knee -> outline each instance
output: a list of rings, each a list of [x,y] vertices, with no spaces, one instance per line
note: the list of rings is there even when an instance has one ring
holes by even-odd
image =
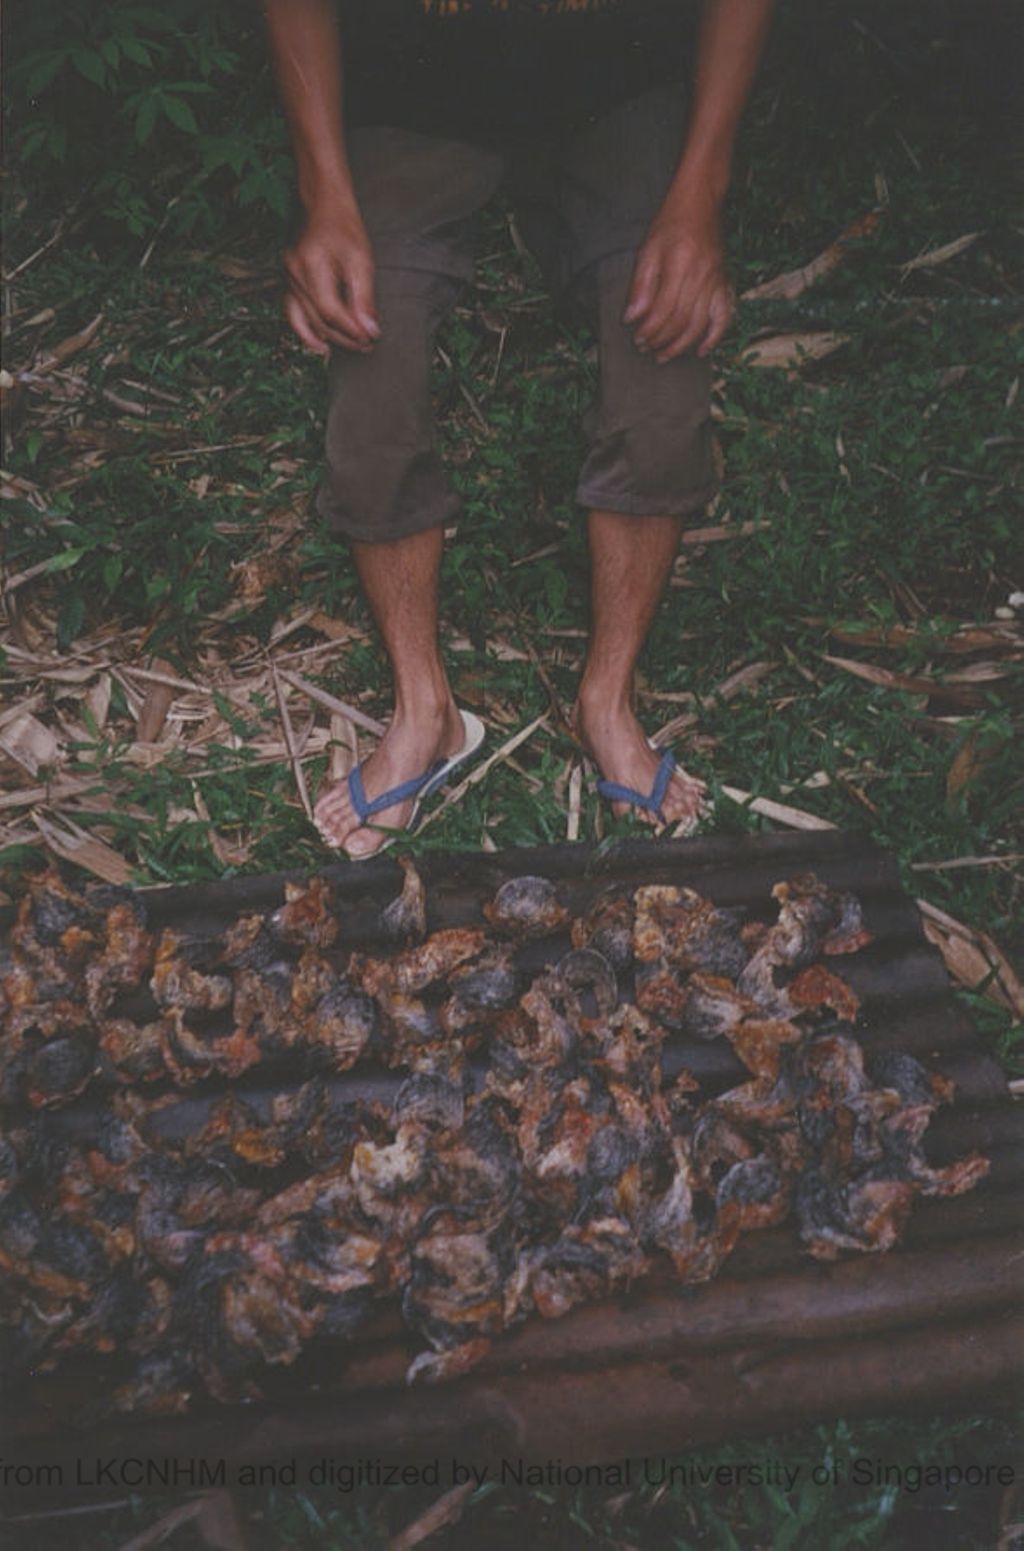
[[[335,350],[329,366],[324,478],[317,500],[318,510],[335,532],[354,541],[388,541],[452,519],[458,508],[436,453],[430,386],[431,355],[438,322],[459,292],[459,284],[447,277],[415,272],[378,270],[378,305],[382,335],[369,355]]]

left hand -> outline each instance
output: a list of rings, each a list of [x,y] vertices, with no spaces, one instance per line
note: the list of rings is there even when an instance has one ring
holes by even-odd
[[[726,277],[717,217],[705,214],[694,216],[667,203],[655,218],[637,258],[629,298],[622,322],[633,327],[637,348],[655,352],[657,363],[664,364],[696,345],[698,356],[706,356],[723,337],[735,310],[732,292]]]

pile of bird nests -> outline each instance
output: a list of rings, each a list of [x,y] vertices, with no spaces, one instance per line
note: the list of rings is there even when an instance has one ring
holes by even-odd
[[[685,1283],[712,1278],[744,1232],[792,1220],[811,1255],[886,1250],[898,1242],[915,1196],[960,1194],[987,1172],[980,1154],[932,1169],[921,1150],[925,1128],[953,1085],[894,1050],[865,1055],[856,1036],[857,995],[828,964],[870,942],[857,900],[804,873],[773,887],[778,918],[771,924],[716,906],[687,887],[612,885],[582,916],[570,917],[555,886],[538,876],[510,879],[483,908],[480,924],[427,933],[423,881],[407,862],[404,889],[381,917],[382,956],[345,949],[327,884],[290,885],[278,911],[239,918],[215,938],[149,930],[139,898],[103,885],[77,892],[51,872],[31,883],[0,965],[0,1096],[9,1116],[0,1150],[0,1368],[10,1379],[57,1368],[72,1354],[109,1354],[103,1406],[114,1411],[180,1411],[203,1392],[225,1402],[259,1396],[263,1365],[291,1363],[312,1340],[349,1341],[391,1299],[421,1348],[408,1369],[409,1380],[442,1380],[469,1370],[504,1330],[533,1313],[549,1318],[626,1288],[661,1263]],[[172,1142],[153,1123],[184,1085],[263,1067],[302,1075],[261,1110],[228,1089],[197,1132]],[[749,1075],[741,1085],[709,1097],[687,1071],[664,1078],[661,1047],[676,1032],[691,1040],[726,1040]],[[87,1139],[65,1133],[50,1116],[93,1084],[103,1097],[104,1117]],[[391,1103],[350,1095],[328,1080],[360,1063],[395,1070]],[[539,938],[573,943],[533,971]]]

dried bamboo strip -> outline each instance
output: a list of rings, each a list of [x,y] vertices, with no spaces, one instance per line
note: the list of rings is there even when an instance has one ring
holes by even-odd
[[[568,787],[568,812],[566,838],[570,842],[576,842],[579,837],[581,814],[582,776],[583,772],[581,763],[577,761],[573,765]]]
[[[271,662],[271,670],[274,688],[289,758],[301,802],[307,817],[312,821],[313,817],[313,810],[302,767],[300,751],[297,746],[284,692],[281,686],[280,676],[275,666]]]
[[[495,766],[503,761],[517,748],[524,743],[543,725],[548,721],[549,712],[544,712],[524,728],[520,730],[499,747],[496,751],[480,764],[474,767],[468,776],[449,792],[442,802],[420,822],[419,833],[432,823],[450,806],[459,801],[472,787],[480,782]]]
[[[280,677],[314,701],[332,711],[340,713],[356,725],[377,736],[384,735],[385,725],[348,703],[312,684],[289,670],[275,669]]]
[[[730,786],[723,785],[721,789],[724,794],[739,805],[748,807],[752,811],[792,828],[803,830],[833,830],[839,827],[829,821],[789,805],[780,803],[768,798],[754,796],[749,792]]]

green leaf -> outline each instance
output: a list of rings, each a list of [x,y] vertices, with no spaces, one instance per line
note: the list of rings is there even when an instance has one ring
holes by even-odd
[[[107,67],[101,55],[97,51],[90,49],[75,50],[72,56],[74,65],[81,75],[94,84],[101,87],[105,86],[107,78]]]
[[[137,39],[124,37],[120,39],[120,46],[124,57],[135,63],[147,68],[151,66],[152,61],[150,52],[148,47]]]
[[[28,97],[32,98],[45,89],[60,71],[67,59],[67,51],[62,49],[39,57],[36,64],[26,77],[25,90]]]
[[[45,567],[45,574],[51,574],[68,570],[74,566],[86,551],[87,546],[81,546],[67,549],[52,558]]]
[[[198,134],[199,127],[192,109],[182,98],[166,95],[161,95],[160,104],[166,117],[177,127],[190,134]]]
[[[156,120],[159,106],[158,96],[154,93],[144,98],[138,111],[135,122],[135,137],[138,144],[144,144],[148,141]]]
[[[58,650],[66,651],[81,630],[85,616],[85,601],[83,593],[77,589],[63,596],[56,630]]]

